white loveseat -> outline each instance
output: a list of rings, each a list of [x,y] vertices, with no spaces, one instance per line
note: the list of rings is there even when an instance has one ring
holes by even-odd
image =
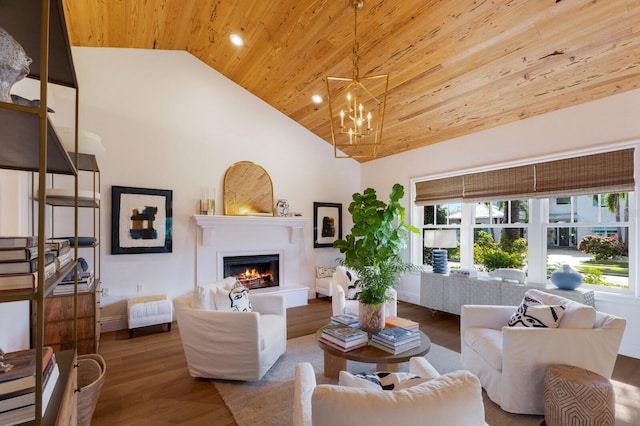
[[[424,378],[433,379],[406,389],[394,391],[324,384],[317,385],[315,373],[310,363],[301,363],[296,366],[295,377],[293,426],[382,425],[432,425],[465,426],[486,425],[481,385],[477,378],[468,371],[459,371],[441,375],[423,358],[415,357],[410,360],[410,372]]]
[[[174,299],[175,311],[183,346],[191,376],[196,377],[231,380],[254,381],[260,380],[286,350],[287,331],[286,326],[286,311],[284,297],[275,295],[249,295],[253,312],[224,312],[216,310],[214,305],[205,309],[193,307],[194,295],[190,293]]]
[[[333,315],[348,313],[359,314],[359,301],[355,299],[348,299],[349,287],[355,285],[357,277],[354,273],[343,266],[337,266],[331,282],[332,288],[332,311]],[[397,316],[397,293],[395,289],[389,288],[387,292],[390,300],[385,303],[385,317],[390,316]]]
[[[489,397],[505,411],[523,414],[544,414],[544,375],[549,364],[566,364],[588,369],[607,378],[611,376],[626,323],[624,319],[597,311],[593,308],[559,296],[532,289],[526,293],[547,305],[562,305],[566,307],[557,328],[542,328],[508,327],[507,323],[516,310],[517,306],[463,305],[461,315],[461,350],[463,366],[479,378]]]

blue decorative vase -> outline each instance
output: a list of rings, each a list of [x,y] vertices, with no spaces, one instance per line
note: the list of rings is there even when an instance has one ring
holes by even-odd
[[[582,274],[575,269],[569,264],[563,264],[551,274],[551,280],[554,285],[560,289],[570,290],[574,290],[582,284],[583,278]]]

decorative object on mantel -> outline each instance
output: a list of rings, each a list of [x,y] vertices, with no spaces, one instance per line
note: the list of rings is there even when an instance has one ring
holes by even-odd
[[[224,187],[223,194],[224,214],[234,216],[274,216],[274,211],[273,188],[271,178],[264,168],[250,161],[241,161],[234,164],[227,169],[224,178]]]
[[[26,53],[22,47],[7,31],[0,27],[0,102],[13,103],[10,93],[12,88],[15,83],[21,80],[29,74],[32,60]]]
[[[313,225],[314,235],[314,248],[329,247],[333,247],[333,243],[337,240],[342,238],[342,203],[334,203],[314,202],[314,221]]]
[[[203,195],[199,202],[199,213],[202,215],[215,215],[215,188],[208,188],[203,191]]]
[[[560,289],[569,290],[573,290],[580,286],[583,281],[583,275],[579,272],[569,264],[564,264],[557,268],[551,275],[551,280],[554,285]]]
[[[288,201],[285,199],[278,199],[276,205],[276,211],[279,217],[285,217],[289,216],[289,209],[290,207]]]
[[[358,10],[363,8],[364,0],[352,0],[354,15],[353,75],[350,79],[346,77],[326,77],[332,138],[335,158],[375,158],[377,154],[377,148],[381,141],[389,78],[388,74],[361,77],[359,70],[359,45],[357,33],[357,22]]]
[[[405,262],[399,254],[406,246],[410,231],[418,234],[419,230],[405,222],[405,210],[400,201],[404,195],[404,187],[396,183],[392,188],[388,204],[377,199],[376,191],[368,187],[362,194],[358,193],[353,194],[353,200],[348,207],[353,219],[352,231],[343,239],[336,240],[333,245],[346,255],[344,259],[338,259],[339,263],[355,271],[360,279],[358,285],[360,290],[358,297],[361,329],[373,333],[384,328],[384,302],[389,298],[387,290],[396,286],[402,273],[418,269],[415,265]]]

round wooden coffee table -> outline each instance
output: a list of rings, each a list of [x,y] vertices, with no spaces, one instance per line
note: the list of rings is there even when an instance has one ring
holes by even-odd
[[[347,352],[343,352],[323,343],[319,338],[324,327],[322,327],[316,331],[316,339],[318,346],[324,351],[324,376],[338,379],[340,370],[347,370],[347,360],[349,360],[366,363],[375,363],[378,371],[398,371],[400,363],[408,362],[412,356],[423,356],[429,352],[431,344],[430,340],[427,335],[419,330],[421,343],[419,346],[395,355],[372,346],[367,346]]]

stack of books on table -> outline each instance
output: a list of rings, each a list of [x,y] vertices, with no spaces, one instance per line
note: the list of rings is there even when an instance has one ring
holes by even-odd
[[[92,268],[90,270],[83,272],[81,277],[78,280],[78,292],[85,292],[90,291],[92,287],[94,282],[94,272]],[[54,288],[53,293],[55,295],[70,294],[74,294],[74,279],[70,280],[63,280]]]
[[[370,345],[393,354],[398,354],[413,348],[420,346],[421,342],[419,331],[409,330],[399,327],[394,327],[390,328],[386,328],[372,335]]]
[[[0,425],[13,425],[35,420],[35,387],[36,383],[35,370],[36,363],[35,361],[36,349],[28,349],[21,351],[6,353],[2,359],[2,363],[13,365],[9,370],[0,372]],[[43,378],[42,411],[43,416],[52,395],[60,373],[52,347],[43,347]]]
[[[334,315],[331,318],[331,322],[340,324],[348,326],[355,328],[360,328],[359,320],[359,316],[357,314],[349,313]]]
[[[55,256],[47,251],[39,256],[38,249],[38,238],[35,236],[20,236],[16,237],[0,236],[0,291],[33,290],[37,287],[37,280],[38,262],[44,259],[45,265],[45,279],[53,276],[56,271]]]
[[[395,316],[389,316],[385,318],[385,328],[399,327],[410,330],[419,330],[419,323],[408,319]]]
[[[368,345],[368,334],[361,330],[352,327],[337,323],[331,323],[324,327],[319,340],[328,346],[332,347],[343,352],[347,352],[359,348],[363,347]]]

